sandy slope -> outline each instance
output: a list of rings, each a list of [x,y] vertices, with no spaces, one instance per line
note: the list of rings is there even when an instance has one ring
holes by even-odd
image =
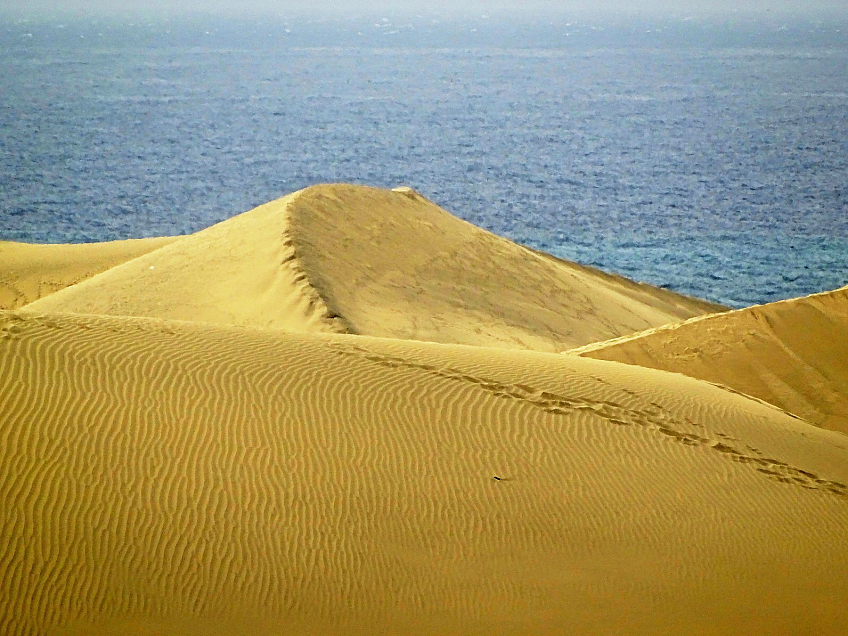
[[[576,350],[579,355],[683,373],[693,377],[719,383],[769,402],[798,415],[819,426],[848,433],[848,286],[837,290],[691,320]]]
[[[0,309],[15,309],[143,254],[173,242],[173,237],[127,240],[102,243],[47,245],[0,241]]]
[[[329,334],[295,334],[123,317],[43,315],[23,311],[0,316],[0,633],[39,633],[52,625],[80,634],[108,628],[120,633],[843,634],[848,608],[848,437],[811,426],[770,406],[684,376],[587,358]]]
[[[35,310],[156,317],[315,332],[348,332],[358,334],[550,351],[606,339],[724,308],[531,251],[464,222],[410,190],[389,191],[361,186],[328,185],[311,187],[228,220],[33,304]]]
[[[182,237],[180,241],[113,268],[99,275],[37,301],[27,306],[39,310],[118,315],[147,316],[217,323],[269,327],[298,331],[343,331],[322,300],[310,285],[296,255],[295,248],[287,230],[287,206],[293,195],[289,195],[194,234]]]

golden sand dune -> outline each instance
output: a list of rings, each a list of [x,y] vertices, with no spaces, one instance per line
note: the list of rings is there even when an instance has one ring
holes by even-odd
[[[848,286],[837,290],[690,320],[607,342],[587,346],[572,352],[587,357],[617,361],[676,372],[724,385],[776,405],[820,426],[848,433]]]
[[[114,633],[705,634],[844,634],[848,572],[848,437],[804,423],[771,406],[682,375],[580,357],[329,334],[296,334],[137,318],[4,312],[0,327],[0,632]]]
[[[178,240],[161,249],[125,263],[26,306],[34,310],[117,315],[144,316],[215,323],[269,327],[298,331],[344,331],[343,327],[330,314],[323,300],[311,286],[297,256],[288,227],[288,206],[293,194]]]
[[[41,245],[0,241],[0,309],[14,309],[25,305],[65,287],[72,285],[117,265],[170,243],[176,239],[169,237],[162,238],[140,239],[87,244]]]
[[[634,282],[529,250],[460,220],[409,189],[389,191],[361,186],[326,185],[311,187],[242,214],[33,304],[33,310],[154,317],[316,332],[329,331],[433,341],[555,351],[725,309],[720,306]]]

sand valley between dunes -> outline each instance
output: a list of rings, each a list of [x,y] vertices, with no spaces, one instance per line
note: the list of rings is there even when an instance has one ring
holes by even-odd
[[[408,188],[389,191],[361,186],[329,185],[308,188],[188,236],[97,245],[0,245],[0,634],[843,634],[848,620],[848,299],[845,289],[736,311],[531,251],[459,220]]]

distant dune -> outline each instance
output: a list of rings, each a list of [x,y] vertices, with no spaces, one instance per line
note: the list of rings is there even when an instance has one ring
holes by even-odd
[[[15,309],[141,255],[173,242],[174,238],[165,238],[140,239],[88,244],[46,245],[0,241],[0,309]]]
[[[725,309],[716,305],[556,259],[512,243],[456,218],[410,189],[391,191],[361,186],[328,185],[311,187],[228,220],[31,304],[32,310],[154,317],[313,332],[339,332],[441,342],[555,351]]]
[[[681,375],[572,356],[341,335],[297,334],[147,319],[5,312],[0,320],[0,506],[0,630],[4,633],[97,633],[716,634],[843,634],[848,581],[848,437],[811,426],[770,406]]]
[[[778,406],[822,427],[848,433],[848,286],[834,291],[757,306],[669,325],[608,342],[597,343],[571,352],[588,357],[617,361],[676,372],[724,385]]]

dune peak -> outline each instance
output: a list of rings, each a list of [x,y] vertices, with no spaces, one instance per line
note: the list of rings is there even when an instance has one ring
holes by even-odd
[[[632,281],[537,252],[497,236],[448,213],[406,185],[392,190],[341,184],[326,184],[309,187],[213,226],[30,304],[32,310],[154,317],[312,332],[339,332],[440,342],[555,351],[723,309],[723,307]]]
[[[420,193],[412,188],[408,186],[399,186],[392,189],[392,192],[396,192],[404,195],[411,199],[415,200],[419,200],[430,201]]]

